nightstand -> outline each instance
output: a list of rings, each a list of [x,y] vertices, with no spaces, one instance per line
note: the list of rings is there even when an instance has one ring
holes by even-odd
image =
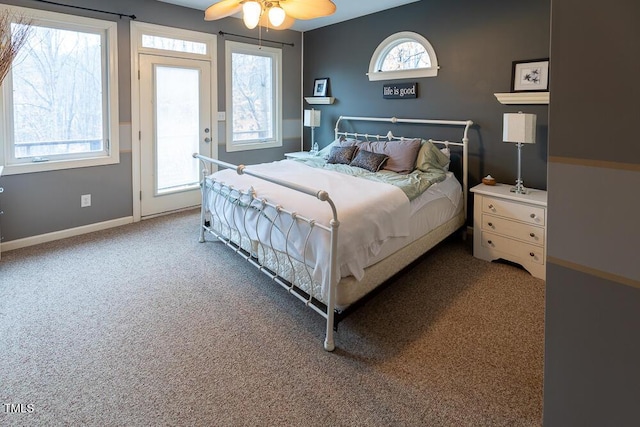
[[[480,184],[470,189],[474,194],[474,256],[483,260],[490,261],[501,258],[521,265],[535,277],[546,280],[546,226],[547,192],[542,190],[527,189],[528,194],[518,194],[511,192],[512,185],[498,184],[491,186]]]
[[[302,151],[298,152],[293,152],[285,153],[285,158],[290,159],[303,159],[312,158],[316,158],[319,156],[309,153],[311,152],[305,151]]]

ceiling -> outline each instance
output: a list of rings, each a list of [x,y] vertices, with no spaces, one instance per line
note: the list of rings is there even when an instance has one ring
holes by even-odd
[[[332,0],[337,8],[336,12],[331,16],[309,20],[297,20],[291,29],[303,32],[366,15],[380,11],[415,2],[420,0]],[[208,7],[219,0],[157,0],[164,2],[187,7],[204,11]]]

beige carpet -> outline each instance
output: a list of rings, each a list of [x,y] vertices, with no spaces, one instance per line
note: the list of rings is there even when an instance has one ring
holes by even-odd
[[[452,240],[440,245],[339,325],[334,353],[323,351],[324,320],[219,243],[198,243],[198,212],[185,212],[75,238],[4,253],[0,266],[0,425],[92,425],[96,426],[181,425],[220,426],[250,425],[341,426],[524,426],[541,425],[542,397],[544,282],[513,266],[473,259],[469,243]]]

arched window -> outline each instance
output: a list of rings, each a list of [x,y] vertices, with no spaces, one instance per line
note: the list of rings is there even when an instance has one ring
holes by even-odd
[[[378,46],[373,55],[370,62],[368,76],[370,81],[426,77],[432,77],[437,75],[438,69],[437,57],[433,48],[426,38],[414,32],[399,32],[388,37]]]

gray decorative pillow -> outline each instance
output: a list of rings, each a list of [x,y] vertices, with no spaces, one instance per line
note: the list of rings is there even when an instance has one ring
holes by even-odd
[[[371,172],[377,172],[381,169],[383,165],[389,158],[386,154],[375,153],[360,149],[357,153],[353,160],[351,161],[350,166],[354,166],[362,168],[367,170]]]
[[[389,159],[384,165],[384,169],[390,170],[402,174],[408,174],[414,170],[416,163],[416,158],[421,146],[421,140],[417,139],[407,140],[377,141],[364,141],[357,144],[359,149],[387,155]]]
[[[356,145],[342,147],[338,146],[332,147],[328,158],[326,163],[339,164],[349,164],[355,153],[357,149]]]
[[[319,151],[318,156],[326,159],[329,157],[331,149],[336,146],[343,147],[348,146],[352,146],[357,145],[359,141],[355,139],[349,138],[344,137],[346,136],[341,136],[336,139],[328,145]]]

